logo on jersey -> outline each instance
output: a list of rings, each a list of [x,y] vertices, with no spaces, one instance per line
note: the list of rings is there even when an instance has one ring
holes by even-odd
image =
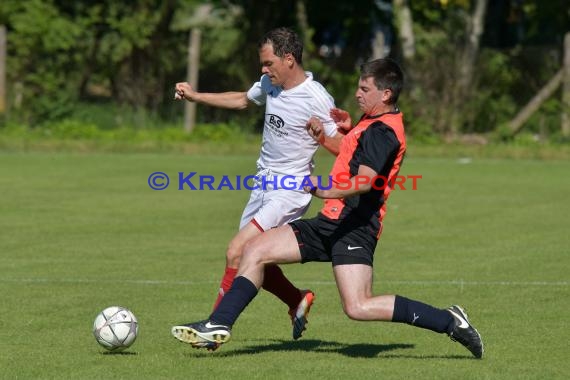
[[[289,133],[282,128],[286,125],[285,124],[284,120],[279,116],[274,114],[266,114],[265,121],[265,125],[269,131],[276,135],[276,136],[281,137],[285,135],[289,135],[287,134]]]
[[[270,125],[276,128],[281,128],[284,126],[284,122],[282,118],[277,115],[273,114],[267,114],[266,117],[266,122]]]

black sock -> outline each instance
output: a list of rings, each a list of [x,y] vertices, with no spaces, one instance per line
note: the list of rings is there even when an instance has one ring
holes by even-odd
[[[224,296],[215,310],[210,316],[210,320],[219,324],[226,325],[231,327],[235,322],[241,313],[253,299],[257,295],[258,290],[252,282],[243,276],[238,276],[235,279],[229,291]]]
[[[440,333],[448,333],[451,328],[452,328],[454,320],[452,316],[448,311],[436,308],[426,304],[396,295],[392,321],[397,322],[404,323],[431,330]]]

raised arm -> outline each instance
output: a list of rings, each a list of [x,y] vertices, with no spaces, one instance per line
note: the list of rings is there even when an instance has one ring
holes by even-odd
[[[210,106],[222,108],[239,110],[247,108],[249,101],[247,97],[247,92],[232,92],[210,93],[203,93],[195,91],[189,83],[185,82],[178,82],[175,87],[175,100],[185,99],[189,101],[207,105]]]

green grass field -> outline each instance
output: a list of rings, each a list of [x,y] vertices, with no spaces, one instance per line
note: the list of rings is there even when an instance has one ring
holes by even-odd
[[[329,264],[291,265],[284,270],[299,286],[312,288],[318,296],[304,338],[293,342],[286,306],[262,291],[234,326],[233,340],[214,353],[201,352],[172,339],[170,325],[203,319],[209,314],[224,266],[225,247],[236,228],[248,191],[178,191],[175,184],[177,172],[219,176],[251,173],[256,155],[199,156],[176,154],[124,154],[0,153],[0,379],[79,379],[90,378],[167,379],[428,379],[451,378],[482,379],[566,379],[570,372],[568,342],[570,243],[569,221],[570,161],[424,159],[409,157],[401,174],[422,174],[417,190],[396,191],[390,198],[383,236],[375,256],[375,292],[395,293],[443,307],[456,303],[463,305],[485,340],[485,359],[475,361],[467,350],[442,335],[400,324],[352,322],[342,312]],[[107,354],[95,341],[90,330],[97,312],[112,304],[129,307],[139,319],[141,333],[133,346],[124,354]],[[147,184],[147,177],[156,170],[168,173],[173,181],[165,191],[152,191]],[[325,174],[332,161],[322,153],[317,172]],[[316,200],[309,217],[319,209]]]

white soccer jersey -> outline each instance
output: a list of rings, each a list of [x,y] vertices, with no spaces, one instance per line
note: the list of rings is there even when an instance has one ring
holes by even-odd
[[[257,162],[258,170],[268,169],[274,174],[281,174],[301,177],[312,174],[313,169],[313,156],[319,145],[308,133],[306,129],[306,122],[313,116],[318,117],[323,123],[326,136],[334,136],[336,132],[336,125],[329,115],[330,109],[334,107],[334,100],[321,84],[313,80],[312,73],[306,72],[306,80],[294,88],[287,90],[272,85],[269,77],[265,75],[248,90],[247,94],[248,98],[257,105],[266,105],[262,143],[260,156]]]

